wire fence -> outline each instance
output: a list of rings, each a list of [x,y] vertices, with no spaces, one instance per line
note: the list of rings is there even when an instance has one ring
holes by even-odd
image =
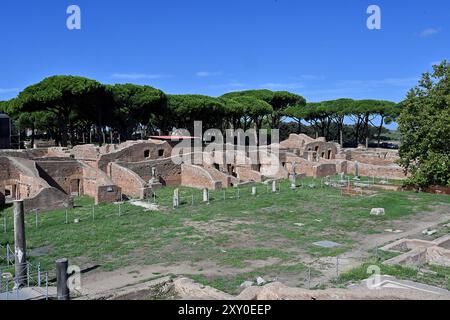
[[[329,188],[341,189],[349,185],[368,190],[381,181],[389,182],[388,180],[372,178],[358,179],[348,176],[339,175],[316,179],[306,178],[300,178],[295,181],[285,180],[272,180],[261,183],[242,184],[233,187],[216,190],[208,190],[206,195],[203,190],[186,187],[155,189],[152,197],[145,199],[131,199],[114,203],[115,208],[108,205],[83,204],[49,213],[45,213],[34,210],[25,215],[25,225],[27,229],[38,229],[46,226],[76,224],[89,221],[93,222],[114,217],[120,217],[145,211],[172,210],[185,207],[209,204],[213,202],[246,199],[260,197],[271,194],[294,192],[304,189]],[[13,231],[13,219],[12,210],[7,211],[0,211],[0,232],[10,235]],[[174,189],[178,189],[178,195],[175,200]],[[141,211],[136,207],[141,207]]]
[[[108,205],[101,205],[89,204],[77,205],[71,209],[58,210],[53,213],[41,213],[36,210],[26,215],[26,228],[41,228],[45,226],[76,224],[87,221],[94,223],[100,220],[125,217],[131,214],[137,214],[147,209],[176,211],[180,208],[194,207],[219,202],[235,201],[280,194],[294,193],[302,190],[321,189],[330,189],[341,190],[346,187],[350,186],[370,189],[376,184],[391,184],[388,178],[357,178],[350,176],[338,175],[321,178],[302,178],[291,180],[272,180],[261,183],[242,184],[233,187],[207,191],[185,187],[155,189],[152,197],[145,199],[132,199],[114,203],[115,209]],[[46,288],[47,294],[45,298],[48,300],[49,272],[41,272],[40,263],[33,264],[29,262],[26,263],[26,275],[19,278],[13,275],[11,266],[14,266],[14,252],[10,243],[0,244],[0,293],[6,293],[13,299],[18,282],[27,287],[37,287]],[[3,211],[0,217],[1,229],[6,235],[13,231],[13,216]],[[311,287],[311,280],[314,269],[311,262],[308,266],[305,282]],[[336,278],[341,274],[341,267],[340,256],[336,256],[334,263]],[[176,202],[174,201],[176,188],[178,189]],[[136,206],[140,206],[143,210],[136,210]]]
[[[19,300],[21,295],[21,289],[26,288],[44,288],[44,297],[47,301],[49,298],[49,292],[50,278],[49,272],[42,272],[40,263],[33,264],[29,262],[19,264],[20,273],[15,275],[11,274],[14,272],[9,268],[4,268],[0,267],[0,293],[3,299]],[[18,268],[15,264],[13,268]]]

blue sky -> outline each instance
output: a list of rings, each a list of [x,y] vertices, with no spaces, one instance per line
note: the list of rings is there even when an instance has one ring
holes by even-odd
[[[344,97],[400,101],[424,71],[430,70],[433,63],[450,58],[450,2],[446,0],[412,1],[408,0],[341,0],[193,0],[189,1],[161,0],[39,0],[2,0],[0,4],[0,101],[13,97],[22,89],[48,76],[56,74],[69,74],[90,77],[105,83],[119,83],[130,82],[155,86],[169,93],[198,93],[216,96],[230,91],[259,88],[290,91],[301,94],[309,101],[318,101]],[[71,3],[81,7],[82,29],[70,31],[66,27],[66,9]],[[380,5],[382,12],[382,30],[367,30],[367,8],[371,4]]]

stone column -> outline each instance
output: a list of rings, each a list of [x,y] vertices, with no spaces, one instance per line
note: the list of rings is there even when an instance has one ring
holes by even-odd
[[[206,188],[204,188],[203,191],[203,202],[209,202],[209,190]]]
[[[70,300],[70,292],[68,286],[68,276],[67,272],[68,268],[68,259],[64,258],[62,259],[56,260],[56,265],[57,287],[57,299],[60,300]]]
[[[272,192],[275,192],[273,193],[277,192],[277,186],[276,181],[273,181],[272,184]]]
[[[21,287],[26,286],[27,282],[26,240],[25,233],[25,222],[24,205],[23,200],[15,200],[14,203],[14,229],[15,251],[15,264],[16,286]]]
[[[179,206],[179,190],[177,187],[174,191],[173,200],[173,207],[175,208]]]

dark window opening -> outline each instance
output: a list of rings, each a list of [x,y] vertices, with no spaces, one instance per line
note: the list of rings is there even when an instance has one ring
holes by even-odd
[[[144,158],[149,158],[150,156],[150,150],[145,150],[144,153]]]
[[[163,157],[164,155],[164,149],[160,149],[159,151],[158,149],[158,155],[159,157]]]
[[[213,165],[216,170],[220,170],[220,168],[219,164],[215,163]]]
[[[331,159],[332,151],[330,150],[328,150],[328,159]]]

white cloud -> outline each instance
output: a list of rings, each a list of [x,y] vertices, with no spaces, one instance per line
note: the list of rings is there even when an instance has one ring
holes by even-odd
[[[291,79],[296,80],[324,80],[325,78],[324,76],[316,75],[306,74],[301,75],[296,77],[291,77]]]
[[[423,38],[426,37],[427,37],[440,33],[441,29],[439,28],[428,28],[420,32],[419,36]]]
[[[337,84],[339,86],[352,86],[371,87],[390,86],[403,87],[407,87],[416,84],[419,78],[415,77],[407,77],[405,78],[389,78],[378,80],[352,80],[342,81]]]
[[[233,88],[241,88],[246,87],[246,84],[240,82],[236,80],[232,80],[232,81],[226,83],[220,84],[209,85],[208,87],[212,89],[216,89]]]
[[[284,90],[291,89],[295,89],[304,88],[304,84],[303,83],[295,82],[293,83],[267,83],[260,85],[261,88],[274,89],[278,89],[276,90],[282,89],[286,89]]]
[[[16,88],[0,88],[0,94],[12,93],[20,91],[20,89]]]
[[[196,76],[200,77],[204,77],[219,76],[223,75],[223,73],[219,71],[213,72],[205,71],[201,71],[196,73]]]
[[[111,75],[112,78],[118,79],[131,80],[150,79],[150,80],[157,79],[166,78],[170,77],[169,75],[155,74],[132,73],[131,73],[116,73]]]

